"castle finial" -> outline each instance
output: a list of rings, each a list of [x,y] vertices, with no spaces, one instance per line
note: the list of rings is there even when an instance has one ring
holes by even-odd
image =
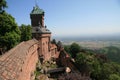
[[[37,6],[37,0],[35,0],[35,6]]]

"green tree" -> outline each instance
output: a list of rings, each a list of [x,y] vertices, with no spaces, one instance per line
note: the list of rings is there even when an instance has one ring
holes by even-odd
[[[80,51],[80,46],[76,43],[72,43],[70,47],[70,52],[72,57],[75,58],[77,53],[81,52]]]
[[[64,48],[67,53],[70,53],[70,45],[64,45]]]
[[[91,52],[87,51],[83,51],[82,53],[82,51],[78,53],[75,59],[75,62],[78,67],[79,71],[80,69],[81,74],[89,74],[92,80],[120,80],[120,65],[114,62],[108,61],[104,61],[105,59],[105,55],[101,54],[98,55],[98,54],[92,52],[92,55]]]
[[[90,75],[93,80],[101,80],[102,69],[100,64],[98,60],[96,59],[95,58],[92,64],[92,68],[91,73]]]
[[[32,29],[30,25],[26,25],[22,24],[20,28],[21,34],[21,41],[26,41],[31,39],[32,38],[32,34],[31,29]]]
[[[112,46],[108,46],[110,47],[106,47],[104,48],[99,50],[99,53],[104,54],[111,60],[115,62],[120,63],[120,48]]]
[[[17,44],[19,43],[20,39],[20,31],[16,23],[14,18],[9,14],[5,12],[2,14],[0,14],[0,47],[4,49],[4,50],[8,50],[13,47]]]
[[[54,39],[50,42],[56,45],[57,44],[55,39]]]
[[[116,74],[111,74],[109,78],[109,80],[120,80],[120,76]]]
[[[78,53],[75,59],[76,59],[76,63],[79,65],[84,64],[87,62],[87,55],[83,53]]]
[[[58,48],[60,46],[63,46],[61,41],[58,41],[57,44]]]
[[[58,41],[57,44],[57,48],[59,52],[63,47],[63,45],[61,41]]]
[[[0,13],[4,11],[4,8],[7,8],[7,4],[6,0],[0,0]]]
[[[75,63],[78,65],[79,69],[82,74],[90,75],[90,74],[92,71],[92,65],[94,62],[94,57],[91,55],[86,54],[86,53],[81,52],[79,53],[78,53],[75,59]]]

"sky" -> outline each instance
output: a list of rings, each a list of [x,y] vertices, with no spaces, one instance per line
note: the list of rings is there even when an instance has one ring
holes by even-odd
[[[22,24],[31,24],[30,17],[30,15],[29,15],[36,3],[37,3],[38,6],[45,11],[45,24],[50,31],[51,31],[53,36],[70,36],[68,37],[72,36],[76,37],[79,36],[83,37],[84,36],[94,36],[119,35],[120,33],[120,0],[6,0],[7,2],[8,8],[5,10],[15,18],[16,22],[19,26]]]

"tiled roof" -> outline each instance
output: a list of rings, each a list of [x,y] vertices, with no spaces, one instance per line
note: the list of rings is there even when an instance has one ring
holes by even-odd
[[[33,9],[30,14],[44,14],[44,11],[41,9],[36,5],[37,6],[33,7]]]

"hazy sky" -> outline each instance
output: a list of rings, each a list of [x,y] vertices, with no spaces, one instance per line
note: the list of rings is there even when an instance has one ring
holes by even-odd
[[[53,34],[51,35],[56,36],[90,36],[103,35],[107,35],[120,34],[120,0],[36,0],[37,3],[39,7],[43,9],[45,12],[45,24],[47,25],[48,29],[50,29]],[[7,12],[14,16],[18,25],[25,24],[31,24],[30,21],[30,17],[29,15],[35,5],[35,0],[7,0],[8,4],[8,7]]]

